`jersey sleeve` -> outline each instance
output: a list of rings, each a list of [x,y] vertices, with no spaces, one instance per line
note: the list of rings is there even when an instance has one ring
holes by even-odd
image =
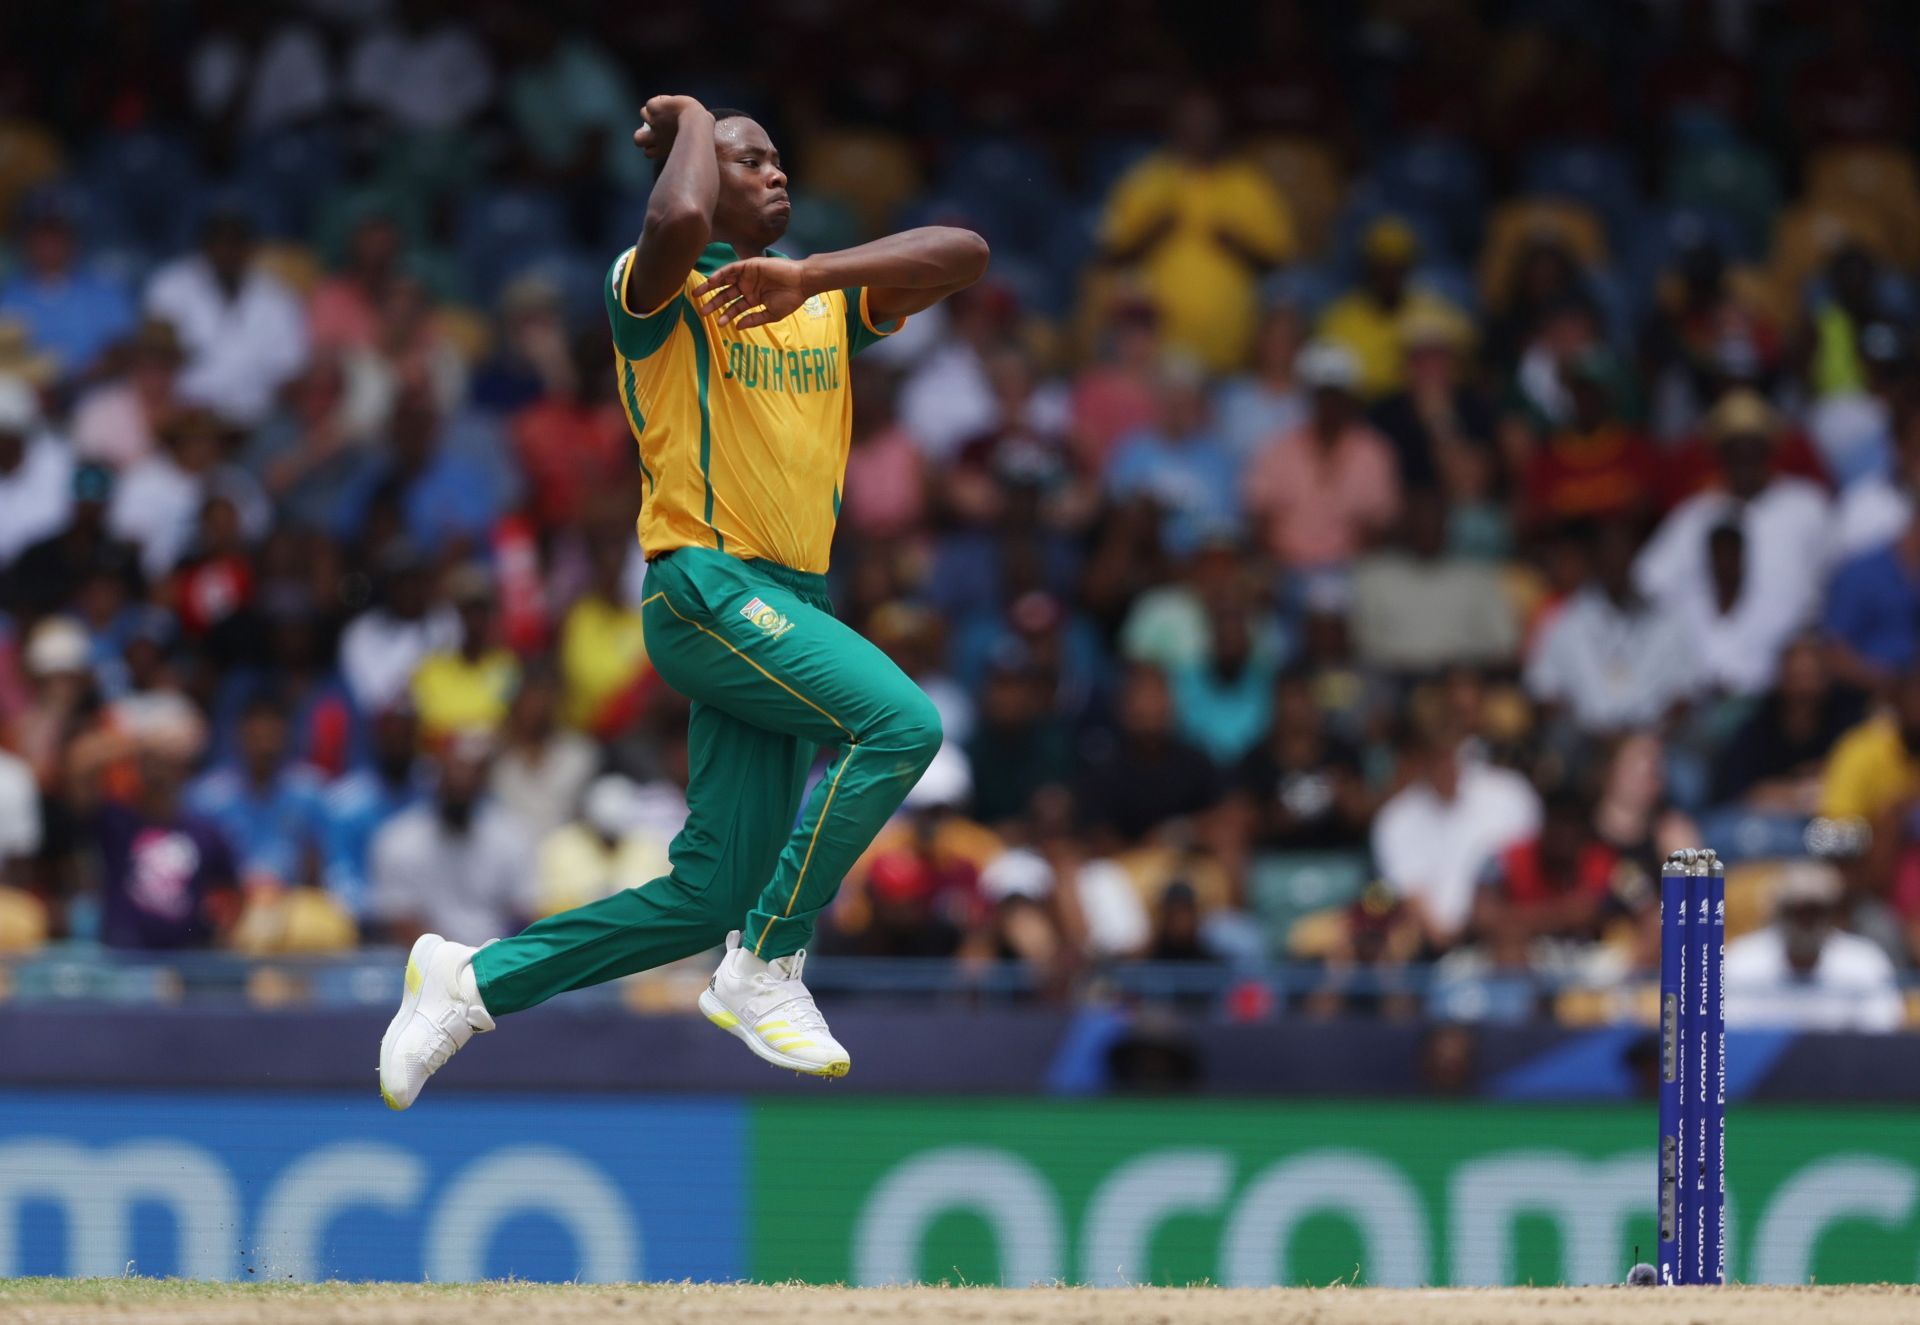
[[[868,297],[869,287],[850,287],[843,290],[849,338],[850,352],[856,354],[897,331],[904,325],[906,318],[897,319],[889,323],[877,324],[871,318]]]
[[[679,313],[685,297],[684,285],[657,308],[638,313],[628,308],[625,298],[625,281],[628,266],[636,251],[630,248],[619,255],[609,269],[602,289],[616,349],[625,359],[645,359],[661,347],[679,320]]]

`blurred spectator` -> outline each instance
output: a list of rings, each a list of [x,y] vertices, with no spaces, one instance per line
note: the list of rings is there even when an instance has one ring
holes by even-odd
[[[1787,99],[1793,131],[1804,146],[1825,143],[1884,143],[1898,141],[1913,122],[1914,102],[1906,69],[1877,32],[1868,0],[1837,0],[1823,9],[1823,26],[1830,39],[1826,51],[1805,60],[1795,73]]]
[[[187,357],[178,388],[184,398],[213,410],[235,425],[255,425],[266,415],[279,388],[299,372],[308,356],[306,322],[294,292],[256,260],[254,225],[239,211],[226,206],[211,213],[203,226],[201,251],[163,266],[150,280],[145,295],[146,311],[174,326]]]
[[[1827,263],[1824,295],[1809,311],[1809,324],[1802,336],[1809,342],[1808,383],[1818,397],[1864,394],[1870,383],[1870,359],[1884,355],[1882,347],[1870,344],[1876,337],[1884,341],[1897,336],[1897,321],[1884,306],[1880,292],[1879,269],[1872,254],[1857,243],[1849,242],[1835,246]]]
[[[1779,651],[1790,636],[1813,620],[1829,562],[1829,504],[1824,493],[1808,480],[1776,474],[1773,462],[1779,431],[1778,415],[1758,393],[1737,389],[1715,405],[1708,427],[1722,450],[1725,490],[1701,493],[1684,501],[1668,515],[1637,559],[1635,581],[1649,597],[1702,623],[1714,622],[1725,648],[1709,651],[1708,664],[1716,679],[1742,693],[1762,688],[1770,681]],[[1742,536],[1737,541],[1719,530],[1731,530]]]
[[[1074,748],[1069,727],[1050,707],[1052,687],[1046,671],[1034,663],[1026,647],[1010,639],[997,649],[989,662],[981,696],[978,718],[966,749],[973,780],[972,814],[982,823],[992,827],[1025,817],[1036,793],[1043,788],[1065,786],[1072,782]]]
[[[1216,394],[1214,409],[1222,436],[1243,466],[1252,460],[1272,438],[1291,433],[1307,424],[1309,416],[1307,389],[1296,375],[1296,361],[1305,342],[1307,323],[1299,310],[1283,303],[1265,311],[1254,340],[1252,358],[1248,369],[1224,380]]]
[[[348,238],[343,270],[319,283],[308,304],[307,319],[310,340],[315,353],[372,348],[380,338],[383,308],[403,269],[406,235],[398,219],[386,210],[370,206],[354,225]]]
[[[1221,796],[1219,778],[1206,754],[1177,736],[1171,691],[1165,676],[1155,668],[1137,665],[1127,672],[1117,699],[1117,730],[1096,742],[1084,755],[1076,797],[1080,816],[1097,840],[1127,846],[1171,826],[1187,824],[1217,807]]]
[[[1904,1026],[1905,1012],[1893,964],[1874,942],[1839,928],[1843,881],[1834,866],[1808,860],[1783,866],[1773,889],[1774,919],[1769,926],[1727,943],[1723,976],[1728,1027],[1749,1029],[1891,1032]]]
[[[460,636],[457,648],[437,650],[422,657],[412,677],[410,691],[426,740],[433,742],[461,731],[492,732],[504,719],[520,678],[519,661],[500,644],[492,574],[483,566],[472,563],[455,568],[446,578],[445,595],[458,617]],[[549,726],[553,714],[538,707],[538,701],[529,705],[528,718],[539,720],[524,735],[530,739]]]
[[[1564,794],[1546,802],[1538,837],[1502,851],[1492,879],[1475,899],[1473,929],[1481,936],[1495,965],[1522,969],[1551,960],[1542,947],[1589,944],[1599,938],[1602,912],[1611,894],[1617,860],[1613,851],[1595,835],[1585,804]]]
[[[384,464],[363,473],[358,491],[347,498],[350,506],[367,513],[385,507],[398,517],[408,537],[419,547],[430,552],[476,547],[513,503],[515,476],[490,424],[469,417],[447,418],[441,414],[430,383],[417,375],[401,385],[381,454]]]
[[[1219,957],[1203,942],[1200,910],[1193,886],[1181,879],[1168,884],[1161,895],[1153,917],[1151,939],[1145,955],[1149,960],[1160,962],[1196,963],[1216,961]]]
[[[1275,185],[1254,166],[1230,155],[1224,111],[1212,93],[1195,89],[1182,94],[1169,110],[1167,147],[1136,166],[1116,184],[1104,208],[1101,239],[1105,261],[1121,267],[1140,266],[1169,344],[1196,355],[1211,371],[1231,371],[1245,361],[1257,319],[1256,294],[1259,275],[1291,255],[1295,237],[1287,205]]]
[[[1657,308],[1644,339],[1655,435],[1672,438],[1688,434],[1722,390],[1730,364],[1739,363],[1751,379],[1767,380],[1778,367],[1782,351],[1780,332],[1763,307],[1729,279],[1726,256],[1715,238],[1703,227],[1682,232],[1673,270],[1659,283]]]
[[[1821,785],[1819,812],[1829,818],[1866,820],[1890,828],[1885,817],[1907,805],[1920,791],[1920,670],[1910,670],[1893,683],[1888,707],[1848,730],[1834,746]]]
[[[77,231],[79,199],[63,189],[51,188],[29,198],[18,211],[20,265],[0,288],[0,317],[19,319],[37,350],[53,355],[58,376],[67,381],[85,380],[108,347],[133,328],[135,314],[132,300],[122,281],[82,264]]]
[[[555,530],[579,520],[591,499],[622,490],[636,473],[636,449],[625,414],[609,393],[615,379],[603,367],[608,352],[606,336],[597,330],[576,337],[573,364],[564,381],[550,383],[548,393],[511,416],[510,429],[514,452],[526,481],[529,512],[539,527]]]
[[[1920,491],[1920,387],[1909,386],[1892,396],[1890,422],[1894,454],[1890,472],[1866,474],[1848,485],[1840,495],[1835,510],[1834,551],[1837,560],[1848,560],[1881,550],[1899,538],[1915,516],[1914,492]]]
[[[921,525],[927,505],[926,466],[920,448],[897,418],[894,409],[897,383],[890,367],[863,356],[853,362],[851,377],[855,406],[840,518],[841,528],[866,540],[884,541],[913,535]]]
[[[553,828],[539,842],[535,870],[534,916],[543,917],[596,901],[627,888],[637,888],[668,872],[667,840],[644,828],[638,802],[640,791],[632,781],[615,773],[596,777],[585,790],[578,817]]]
[[[161,436],[162,447],[128,468],[113,487],[107,525],[112,534],[139,547],[142,571],[151,579],[162,579],[175,568],[191,547],[208,502],[217,495],[231,502],[243,536],[250,541],[265,535],[273,514],[264,495],[245,471],[227,462],[232,434],[220,417],[205,409],[187,409],[170,417]]]
[[[67,445],[46,428],[35,391],[17,378],[0,377],[0,573],[4,573],[29,546],[65,527],[69,517],[73,484],[73,457]]]
[[[334,781],[326,790],[323,808],[323,881],[327,891],[355,917],[367,918],[370,907],[372,845],[381,829],[395,816],[419,803],[431,790],[427,766],[417,755],[418,720],[409,707],[398,705],[381,710],[371,718],[369,762]]]
[[[1361,242],[1362,273],[1359,286],[1336,300],[1320,317],[1318,336],[1348,349],[1357,364],[1356,390],[1371,401],[1398,390],[1405,384],[1404,355],[1408,324],[1420,319],[1454,319],[1460,315],[1445,300],[1418,284],[1412,273],[1420,255],[1418,236],[1404,219],[1389,216],[1370,224]]]
[[[996,410],[982,431],[961,441],[936,503],[955,524],[981,526],[1002,524],[1007,502],[1037,498],[1047,525],[1076,531],[1090,522],[1092,493],[1075,476],[1069,441],[1064,431],[1053,426],[1055,412],[1035,409],[1038,386],[1033,358],[1024,350],[1012,345],[995,348],[984,357],[984,367]]]
[[[1200,748],[1221,767],[1233,767],[1260,739],[1269,726],[1274,680],[1280,661],[1270,633],[1257,630],[1250,605],[1230,599],[1209,605],[1207,656],[1177,670],[1171,678],[1180,734]]]
[[[188,790],[186,803],[190,810],[218,826],[235,854],[241,880],[250,887],[306,884],[317,880],[322,830],[322,782],[314,770],[290,761],[287,717],[276,697],[262,694],[248,704],[239,722],[237,758],[202,775]]]
[[[496,348],[474,374],[471,403],[482,410],[505,413],[514,411],[561,387],[573,370],[572,349],[559,290],[542,277],[528,273],[510,282],[500,295],[501,330]]]
[[[641,690],[652,675],[648,662],[641,613],[627,599],[623,583],[632,537],[623,523],[590,525],[585,536],[591,575],[589,585],[568,610],[559,628],[557,656],[564,685],[564,717],[575,728],[605,736],[618,730],[641,703]]]
[[[370,473],[378,464],[370,445],[376,425],[385,422],[385,406],[356,393],[342,360],[334,354],[318,353],[298,379],[288,385],[273,413],[252,434],[240,456],[240,464],[276,506],[284,522],[337,534],[351,531],[362,513],[355,508]]]
[[[1818,810],[1821,774],[1829,754],[1844,733],[1863,720],[1868,698],[1861,690],[1837,679],[1828,668],[1827,655],[1817,638],[1802,636],[1790,643],[1782,654],[1777,680],[1721,748],[1715,762],[1710,800],[1715,804],[1737,802],[1757,812],[1809,816]]]
[[[299,18],[280,16],[270,7],[241,0],[212,5],[201,20],[205,33],[194,47],[185,73],[195,114],[225,139],[252,138],[309,124],[333,106],[335,89],[328,51],[320,33]]]
[[[1894,542],[1841,563],[1827,587],[1823,626],[1835,671],[1851,683],[1879,688],[1920,661],[1920,515],[1918,511]]]
[[[1264,544],[1282,566],[1301,572],[1346,564],[1399,517],[1400,492],[1391,446],[1366,420],[1355,392],[1358,379],[1354,356],[1335,342],[1317,341],[1303,349],[1295,368],[1300,382],[1311,394],[1309,419],[1295,430],[1273,437],[1250,464],[1244,480],[1247,510],[1264,532]]]
[[[9,722],[5,744],[27,761],[44,792],[60,790],[68,746],[90,718],[96,697],[89,662],[90,647],[87,632],[69,616],[49,616],[39,621],[27,637],[21,658],[30,686],[29,703]]]
[[[1164,350],[1159,333],[1159,317],[1150,301],[1136,297],[1116,299],[1108,309],[1096,358],[1076,377],[1070,398],[1075,451],[1084,470],[1102,472],[1116,444],[1137,431],[1151,427],[1157,421],[1160,395],[1159,386]]]
[[[124,594],[138,591],[139,577],[136,549],[108,533],[106,520],[113,479],[111,471],[97,464],[82,464],[73,470],[71,511],[66,525],[24,549],[8,570],[0,574],[0,611],[12,611],[36,619],[79,601],[86,582],[97,574],[119,583]]]
[[[330,776],[337,776],[362,755],[362,720],[335,665],[332,630],[308,591],[298,584],[274,580],[259,589],[257,606],[228,618],[230,639],[226,649],[247,658],[226,667],[212,707],[215,724],[214,750],[217,758],[229,758],[235,750],[240,716],[255,696],[275,695],[288,721],[290,756]]]
[[[1263,741],[1243,756],[1233,774],[1236,810],[1245,816],[1245,834],[1251,848],[1263,851],[1362,850],[1379,800],[1367,784],[1359,750],[1329,731],[1327,719],[1317,704],[1309,675],[1298,670],[1282,674],[1275,683],[1272,721]]]
[[[1353,569],[1351,619],[1354,649],[1363,666],[1396,674],[1415,674],[1457,663],[1503,663],[1513,660],[1519,641],[1518,622],[1496,565],[1447,553],[1446,515],[1437,494],[1415,492],[1406,502],[1398,544],[1363,557]]]
[[[1429,730],[1411,729],[1400,744],[1402,786],[1381,807],[1372,827],[1372,850],[1383,880],[1408,907],[1430,951],[1445,952],[1466,933],[1482,877],[1502,853],[1536,835],[1543,815],[1538,794],[1519,773],[1460,758],[1456,734],[1442,727]]]
[[[164,430],[182,406],[176,394],[176,380],[184,357],[172,324],[151,317],[138,325],[124,351],[125,370],[81,396],[73,413],[72,438],[77,455],[123,472],[155,451]]]
[[[558,723],[560,700],[558,679],[549,668],[529,669],[520,676],[502,727],[491,774],[490,793],[537,841],[560,828],[580,811],[581,799],[600,767],[600,754],[594,742]]]
[[[374,113],[398,131],[416,133],[453,130],[466,124],[480,113],[493,93],[493,71],[486,50],[471,30],[454,22],[446,0],[401,0],[394,8],[396,21],[384,23],[361,36],[347,59],[346,86],[350,101]]]
[[[945,305],[952,333],[914,365],[903,382],[898,399],[899,416],[910,435],[935,462],[948,462],[963,443],[995,425],[1004,411],[987,368],[993,352],[1014,342],[1018,327],[1018,303],[1012,288],[987,280],[960,292]],[[1048,384],[1027,397],[1022,422],[1048,434],[1065,431],[1070,407],[1065,392]]]
[[[99,940],[108,947],[159,950],[208,946],[229,928],[236,913],[233,892],[239,876],[231,849],[220,827],[185,806],[181,792],[201,741],[198,723],[191,716],[149,724],[137,732],[98,727],[73,743],[68,764],[66,795],[81,814],[87,840],[98,856],[100,897]],[[103,787],[108,766],[132,760],[136,771],[131,791],[117,794]]]
[[[1405,356],[1406,387],[1382,400],[1373,412],[1373,423],[1393,445],[1401,487],[1409,489],[1440,488],[1453,504],[1490,498],[1497,473],[1496,420],[1489,400],[1462,372],[1470,331],[1463,318],[1429,311],[1410,315],[1402,320],[1401,333]]]
[[[1657,491],[1658,461],[1648,441],[1622,417],[1618,397],[1621,366],[1609,352],[1596,348],[1581,352],[1563,363],[1560,381],[1567,403],[1564,419],[1549,423],[1523,475],[1526,514],[1535,525],[1549,527],[1566,521],[1641,514],[1650,509]]]
[[[1195,360],[1171,356],[1161,366],[1159,422],[1122,439],[1107,471],[1107,491],[1116,499],[1146,498],[1159,512],[1161,542],[1175,556],[1191,553],[1208,535],[1233,528],[1237,520],[1239,465],[1209,419],[1203,370]]]
[[[440,758],[438,782],[431,800],[399,812],[373,837],[368,911],[389,942],[406,947],[422,932],[436,932],[456,942],[477,945],[516,931],[535,911],[534,843],[509,812],[485,798],[489,754],[484,739],[467,737],[453,741]]]
[[[40,795],[31,767],[0,746],[0,885],[23,887],[28,881],[23,867],[40,851],[43,834]]]
[[[557,15],[534,6],[515,11],[517,67],[506,87],[506,104],[516,133],[535,164],[546,176],[565,181],[608,179],[626,192],[644,192],[651,180],[642,154],[633,149],[632,138],[638,102],[615,59],[586,31],[563,29]]]
[[[361,614],[347,628],[341,640],[341,665],[349,691],[362,712],[377,712],[388,708],[408,694],[417,668],[431,654],[448,652],[461,644],[461,621],[450,606],[430,600],[430,579],[416,549],[403,544],[389,548],[382,560],[379,603]]]
[[[1702,663],[1695,638],[1695,624],[1670,607],[1646,600],[1634,586],[1632,573],[1636,546],[1632,525],[1622,519],[1602,523],[1593,542],[1591,578],[1538,635],[1525,668],[1527,688],[1535,700],[1555,710],[1563,710],[1578,730],[1593,736],[1662,723],[1696,694],[1702,680]]]
[[[881,957],[949,957],[959,952],[965,934],[937,904],[937,878],[928,862],[915,853],[886,852],[873,857],[863,882],[868,915],[851,949],[861,955]]]

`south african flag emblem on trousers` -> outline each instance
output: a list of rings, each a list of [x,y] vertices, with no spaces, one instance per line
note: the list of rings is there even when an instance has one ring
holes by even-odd
[[[770,638],[778,638],[793,628],[793,622],[755,596],[741,610],[741,614]]]

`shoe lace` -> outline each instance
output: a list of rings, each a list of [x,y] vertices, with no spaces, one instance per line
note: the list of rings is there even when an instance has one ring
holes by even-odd
[[[779,992],[788,996],[784,1002],[777,1004],[774,1010],[783,1013],[793,1029],[827,1034],[827,1024],[801,979],[806,955],[803,949],[789,957],[769,962],[769,979],[780,987]]]

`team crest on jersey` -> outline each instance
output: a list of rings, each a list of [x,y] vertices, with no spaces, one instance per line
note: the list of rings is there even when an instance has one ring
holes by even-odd
[[[765,634],[768,638],[777,639],[793,628],[791,620],[756,596],[740,609],[740,614]]]
[[[811,318],[822,319],[828,316],[829,308],[824,296],[816,293],[808,298],[802,306]]]

